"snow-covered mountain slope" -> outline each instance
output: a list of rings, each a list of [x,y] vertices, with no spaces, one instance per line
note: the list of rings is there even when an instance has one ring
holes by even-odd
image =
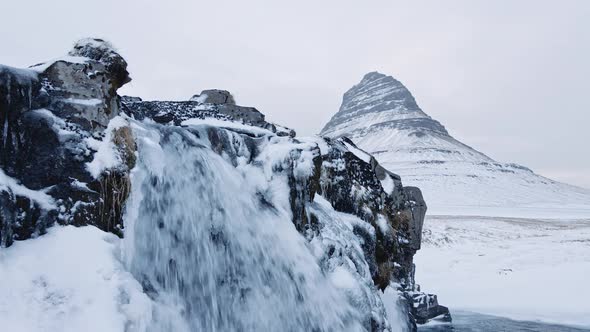
[[[404,85],[392,77],[374,71],[365,75],[361,81],[344,94],[341,108],[323,128],[321,135],[331,137],[348,137],[360,148],[372,154],[387,169],[400,175],[406,184],[420,187],[428,204],[430,214],[455,214],[519,216],[553,216],[557,217],[572,216],[585,217],[590,216],[590,191],[585,189],[557,182],[539,175],[527,168],[516,164],[501,163],[453,138],[442,125],[422,111],[409,91]]]

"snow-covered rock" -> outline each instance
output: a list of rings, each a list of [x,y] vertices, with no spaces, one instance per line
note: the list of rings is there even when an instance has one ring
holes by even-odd
[[[430,214],[494,215],[525,216],[590,216],[590,191],[551,180],[536,174],[526,167],[514,164],[500,163],[453,138],[441,124],[422,111],[408,89],[393,77],[374,72],[365,75],[361,81],[345,93],[340,109],[321,131],[321,135],[329,137],[348,137],[360,148],[373,155],[384,168],[401,175],[405,184],[420,187],[429,206]]]

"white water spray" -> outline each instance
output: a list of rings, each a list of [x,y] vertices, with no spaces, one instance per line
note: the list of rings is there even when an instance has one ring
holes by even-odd
[[[287,196],[275,193],[288,191],[286,177],[276,174],[270,181],[259,167],[236,168],[223,158],[211,150],[204,127],[189,129],[134,122],[134,132],[138,139],[139,156],[137,165],[132,174],[132,193],[127,208],[125,238],[125,253],[128,267],[155,301],[151,331],[360,331],[358,317],[345,298],[323,274],[303,237],[298,233],[292,223]]]

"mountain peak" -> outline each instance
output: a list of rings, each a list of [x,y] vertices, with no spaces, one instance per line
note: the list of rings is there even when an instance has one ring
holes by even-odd
[[[401,82],[390,76],[374,71],[365,74],[359,83],[355,85],[344,94],[342,104],[339,110],[326,125],[321,132],[322,135],[331,137],[352,136],[359,134],[358,130],[362,131],[384,126],[401,127],[408,129],[414,129],[415,135],[421,135],[426,131],[432,131],[442,135],[448,135],[446,129],[438,122],[432,119],[421,110],[411,93]]]
[[[364,75],[362,81],[370,81],[377,80],[383,78],[388,77],[388,75],[383,74],[377,71],[373,71]]]

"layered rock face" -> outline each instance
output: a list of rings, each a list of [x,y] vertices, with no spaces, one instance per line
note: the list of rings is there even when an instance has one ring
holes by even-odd
[[[453,138],[444,127],[421,110],[409,90],[393,77],[373,72],[365,75],[360,82],[345,93],[340,109],[324,127],[320,134],[330,137],[348,137],[359,147],[372,154],[384,167],[401,175],[405,183],[421,187],[431,213],[440,214],[523,214],[547,213],[542,209],[568,209],[588,215],[590,211],[590,192],[545,178],[520,165],[500,163]]]
[[[166,299],[174,299],[182,308],[176,320],[189,329],[225,327],[229,330],[254,328],[310,329],[324,331],[347,329],[373,331],[415,330],[415,322],[430,318],[432,312],[411,306],[415,297],[426,296],[415,288],[413,257],[419,248],[426,206],[419,189],[402,185],[400,177],[380,165],[377,160],[346,138],[299,138],[292,129],[269,123],[255,108],[238,106],[227,91],[207,90],[185,102],[144,101],[136,97],[119,97],[115,91],[129,80],[124,59],[102,40],[90,39],[79,41],[67,57],[26,69],[0,67],[0,112],[2,145],[0,183],[0,247],[41,235],[53,224],[93,225],[132,241],[129,268],[156,305],[151,330],[167,325]],[[291,280],[281,308],[260,308],[262,314],[274,314],[293,306],[301,316],[277,318],[275,322],[240,317],[243,303],[286,290],[251,290],[263,279],[271,288],[281,280]],[[295,232],[297,240],[306,242],[293,257],[282,257],[274,248],[259,248],[268,232],[258,226],[258,219],[289,226],[284,232]],[[334,303],[332,312],[313,293],[313,278],[342,295],[345,303]],[[211,301],[213,309],[226,298],[222,294],[244,301],[230,301],[236,312],[220,309],[212,314],[193,307],[193,300]],[[198,255],[211,255],[229,264],[227,269],[195,271],[194,260],[208,259]],[[250,238],[230,228],[237,218],[244,218]],[[211,234],[191,236],[185,227],[193,223]],[[215,175],[215,166],[236,180],[223,187],[223,178]],[[211,287],[201,294],[192,281],[208,279]],[[260,255],[260,261],[251,262],[242,250],[245,246]],[[156,156],[182,162],[179,173]],[[238,194],[228,191],[237,181],[246,187]],[[130,179],[132,170],[146,175],[144,181]],[[191,211],[191,194],[199,208]],[[204,226],[217,219],[219,228]],[[175,178],[163,177],[169,167]],[[231,218],[230,208],[238,209],[236,218]],[[301,266],[302,257],[314,257]],[[240,196],[240,200],[229,200],[232,195]],[[311,268],[298,272],[297,266]],[[166,211],[175,206],[184,210]],[[132,196],[132,207],[125,207]]]

